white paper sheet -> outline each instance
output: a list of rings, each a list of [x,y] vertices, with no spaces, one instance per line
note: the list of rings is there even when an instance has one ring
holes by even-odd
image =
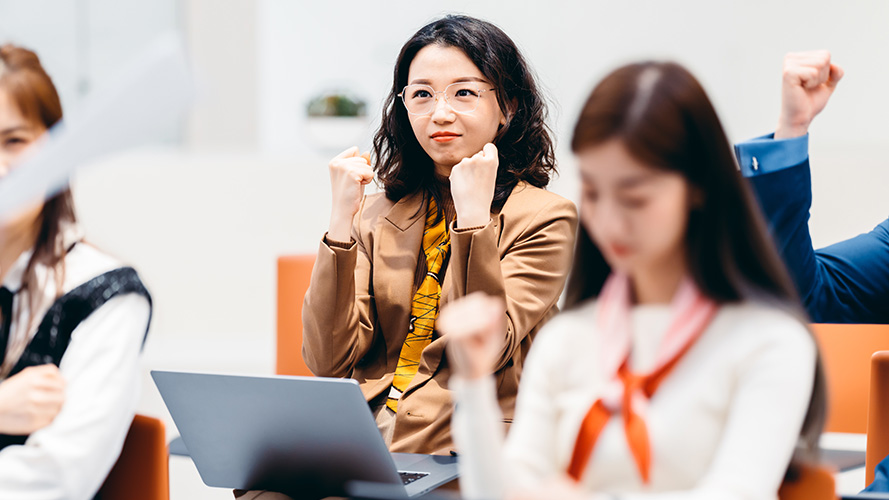
[[[194,90],[182,43],[177,36],[169,35],[159,39],[122,69],[116,78],[92,92],[84,102],[79,113],[61,122],[50,130],[46,143],[31,157],[0,181],[0,220],[13,213],[19,208],[38,199],[51,197],[66,185],[70,177],[79,167],[95,162],[105,156],[135,147],[157,142],[170,128],[179,126],[193,98]]]

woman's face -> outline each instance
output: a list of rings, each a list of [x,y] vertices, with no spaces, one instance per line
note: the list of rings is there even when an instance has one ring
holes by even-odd
[[[611,267],[632,276],[685,265],[685,238],[689,213],[689,185],[680,174],[649,166],[635,159],[620,140],[612,139],[602,144],[582,150],[578,155],[582,180],[581,222],[596,244]]]
[[[12,170],[31,145],[35,143],[47,129],[43,126],[25,118],[20,111],[18,106],[4,89],[0,88],[0,182]],[[5,233],[15,229],[26,229],[35,225],[43,205],[39,202],[22,209],[10,217],[0,218],[0,231]]]
[[[421,84],[427,85],[437,92],[444,91],[449,84],[460,82],[469,82],[486,91],[481,92],[476,109],[470,113],[457,112],[446,101],[443,94],[435,94],[438,98],[431,113],[423,115],[408,114],[413,131],[419,143],[432,160],[438,174],[449,176],[452,167],[463,159],[480,152],[485,144],[493,141],[500,126],[507,122],[497,102],[496,92],[487,90],[494,87],[461,49],[434,44],[425,47],[418,52],[411,63],[408,76],[408,85]]]

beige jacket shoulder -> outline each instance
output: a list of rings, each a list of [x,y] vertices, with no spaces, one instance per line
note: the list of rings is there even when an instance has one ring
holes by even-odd
[[[317,376],[355,378],[369,402],[388,392],[408,328],[414,284],[424,226],[425,205],[420,194],[393,202],[380,193],[365,198],[353,223],[353,244],[348,248],[331,247],[322,240],[303,308],[303,358]],[[570,266],[578,216],[573,203],[551,192],[522,183],[515,188],[499,213],[485,227],[451,231],[451,254],[443,282],[441,305],[478,290],[503,298],[507,306],[507,331],[497,369],[498,398],[506,421],[511,422],[522,365],[536,331],[553,315]],[[453,448],[449,425],[453,408],[449,387],[450,370],[445,354],[447,338],[436,335],[424,351],[418,373],[402,397],[395,423],[392,451],[445,454]]]

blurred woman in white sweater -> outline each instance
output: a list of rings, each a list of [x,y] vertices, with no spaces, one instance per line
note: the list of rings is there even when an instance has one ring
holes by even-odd
[[[582,182],[581,229],[568,291],[567,310],[543,328],[531,352],[521,382],[514,422],[505,443],[491,370],[503,334],[502,303],[486,296],[473,296],[442,311],[439,327],[450,339],[449,360],[458,376],[453,434],[461,456],[461,487],[467,498],[559,499],[774,499],[793,456],[802,461],[815,452],[824,417],[825,397],[817,346],[804,320],[791,284],[735,164],[732,151],[710,101],[693,75],[675,63],[628,64],[610,74],[595,88],[580,114],[571,145],[579,160]]]

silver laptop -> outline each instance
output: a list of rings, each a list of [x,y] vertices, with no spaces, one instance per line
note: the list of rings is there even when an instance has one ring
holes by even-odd
[[[278,491],[296,499],[343,495],[354,485],[379,484],[397,497],[408,498],[419,496],[457,477],[456,457],[389,453],[359,386],[355,380],[288,376],[259,377],[155,371],[151,374],[204,483],[209,486],[236,489]]]

